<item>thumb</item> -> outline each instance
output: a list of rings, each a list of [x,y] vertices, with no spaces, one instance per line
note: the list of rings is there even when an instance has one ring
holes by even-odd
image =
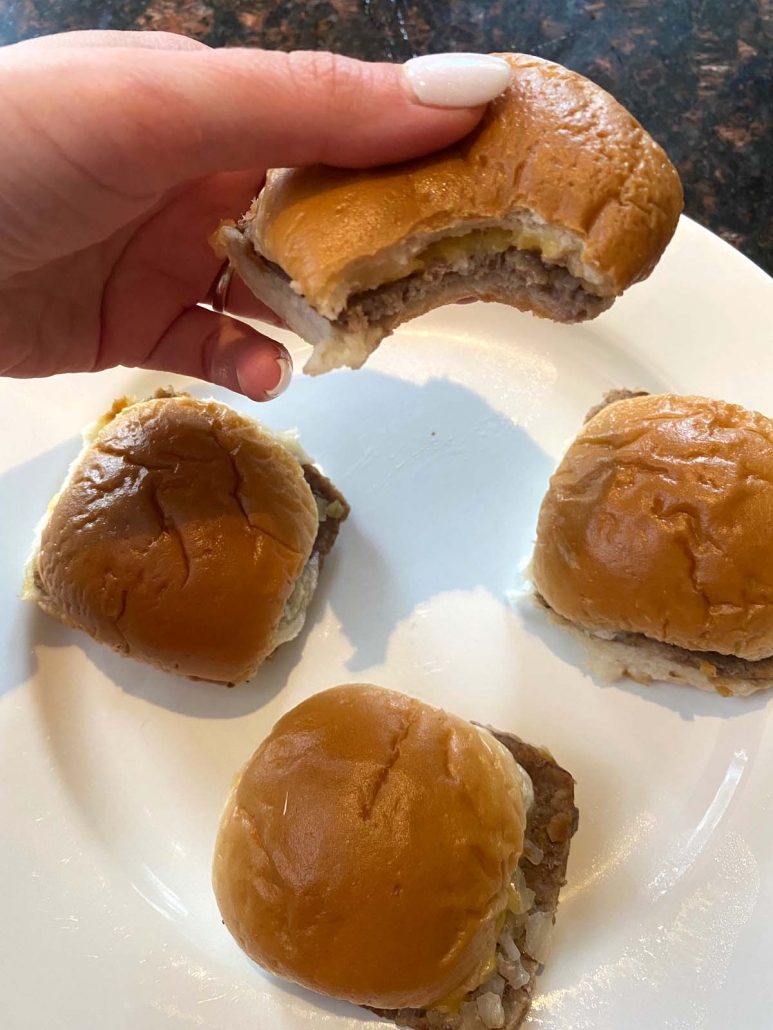
[[[256,402],[275,399],[289,386],[293,368],[292,359],[282,344],[267,337],[242,322],[200,307],[192,307],[183,311],[158,340],[152,352],[142,363],[142,367],[199,378],[243,394]]]
[[[87,176],[125,196],[156,193],[185,180],[212,172],[324,163],[347,167],[364,167],[399,161],[442,148],[471,131],[481,118],[485,104],[505,89],[511,72],[505,61],[484,55],[438,55],[401,65],[366,63],[320,51],[288,53],[241,49],[163,50],[58,46],[25,49],[0,61],[0,72],[10,73],[16,108],[32,107],[33,124]]]

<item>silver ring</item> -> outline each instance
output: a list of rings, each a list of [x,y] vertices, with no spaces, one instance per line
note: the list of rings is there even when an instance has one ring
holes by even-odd
[[[234,271],[233,267],[227,259],[218,273],[213,292],[212,308],[217,313],[222,314],[226,312],[228,295]]]

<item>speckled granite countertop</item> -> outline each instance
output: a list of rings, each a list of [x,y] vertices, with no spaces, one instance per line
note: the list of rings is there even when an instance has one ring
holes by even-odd
[[[187,33],[215,46],[244,45],[286,49],[330,49],[364,58],[403,60],[415,54],[452,50],[530,52],[562,63],[594,79],[627,105],[664,147],[678,167],[685,185],[687,214],[712,229],[773,275],[773,0],[218,0],[0,0],[0,42],[7,43],[44,33],[81,28],[150,28]]]

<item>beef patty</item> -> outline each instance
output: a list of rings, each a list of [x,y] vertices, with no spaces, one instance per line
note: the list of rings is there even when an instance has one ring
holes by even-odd
[[[561,265],[545,263],[537,252],[512,248],[496,254],[482,254],[470,259],[465,270],[457,270],[440,260],[432,262],[423,270],[399,280],[350,297],[346,307],[334,324],[347,331],[365,331],[372,325],[392,329],[399,323],[404,309],[431,294],[439,283],[470,284],[472,294],[474,284],[499,289],[538,312],[549,312],[551,317],[566,322],[578,322],[593,318],[612,305],[614,297],[601,297],[586,290],[582,282]]]
[[[350,506],[341,492],[313,465],[306,464],[302,466],[305,479],[318,503],[322,501],[321,508],[325,513],[324,519],[321,515],[319,526],[312,553],[318,557],[321,566],[325,558],[333,548],[338,535],[341,523],[346,520],[350,512]]]
[[[528,920],[534,917],[554,922],[560,889],[565,883],[571,839],[577,828],[579,815],[574,803],[574,781],[570,773],[559,766],[547,751],[524,742],[514,735],[490,729],[491,733],[505,746],[530,777],[534,788],[534,803],[528,814],[526,830],[528,845],[519,863],[518,873],[534,896],[529,913],[520,918],[509,915],[497,945],[495,972],[473,992],[458,1013],[446,1013],[439,1009],[370,1010],[402,1027],[420,1030],[485,1030],[493,994],[501,1000],[493,1004],[503,1022],[495,1021],[506,1030],[516,1030],[528,1013],[540,963],[527,952]]]

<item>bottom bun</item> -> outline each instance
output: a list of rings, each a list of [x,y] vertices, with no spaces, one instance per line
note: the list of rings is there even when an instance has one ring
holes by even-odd
[[[221,227],[217,242],[227,253],[232,265],[252,292],[283,319],[289,328],[315,348],[303,370],[315,376],[340,367],[360,368],[380,343],[401,324],[439,307],[473,297],[482,301],[503,303],[538,316],[561,322],[579,322],[595,317],[612,304],[615,297],[602,297],[585,292],[581,282],[562,266],[545,264],[532,252],[512,249],[489,259],[492,265],[471,274],[440,266],[434,274],[411,276],[352,298],[346,310],[335,323],[323,317],[293,290],[289,279],[280,269],[257,254],[251,242],[236,226]]]
[[[495,1027],[516,1030],[528,1014],[538,971],[547,958],[550,931],[554,923],[560,890],[565,884],[571,839],[578,826],[578,811],[574,804],[574,781],[571,775],[557,764],[549,752],[526,743],[513,735],[497,731],[489,727],[489,731],[506,747],[532,780],[535,799],[526,826],[526,846],[518,868],[525,886],[533,895],[531,907],[520,916],[508,915],[497,944],[496,971],[462,1003],[458,1012],[445,1013],[437,1009],[427,1010],[405,1009],[393,1010],[369,1009],[376,1014],[410,1030],[490,1030]]]
[[[586,651],[590,670],[602,680],[612,682],[627,677],[639,683],[659,682],[684,684],[725,696],[747,696],[773,686],[773,657],[753,661],[714,652],[693,651],[651,639],[641,634],[624,632],[602,637],[578,626],[556,613],[539,595],[535,595],[535,603],[548,612],[550,620],[577,639]]]

